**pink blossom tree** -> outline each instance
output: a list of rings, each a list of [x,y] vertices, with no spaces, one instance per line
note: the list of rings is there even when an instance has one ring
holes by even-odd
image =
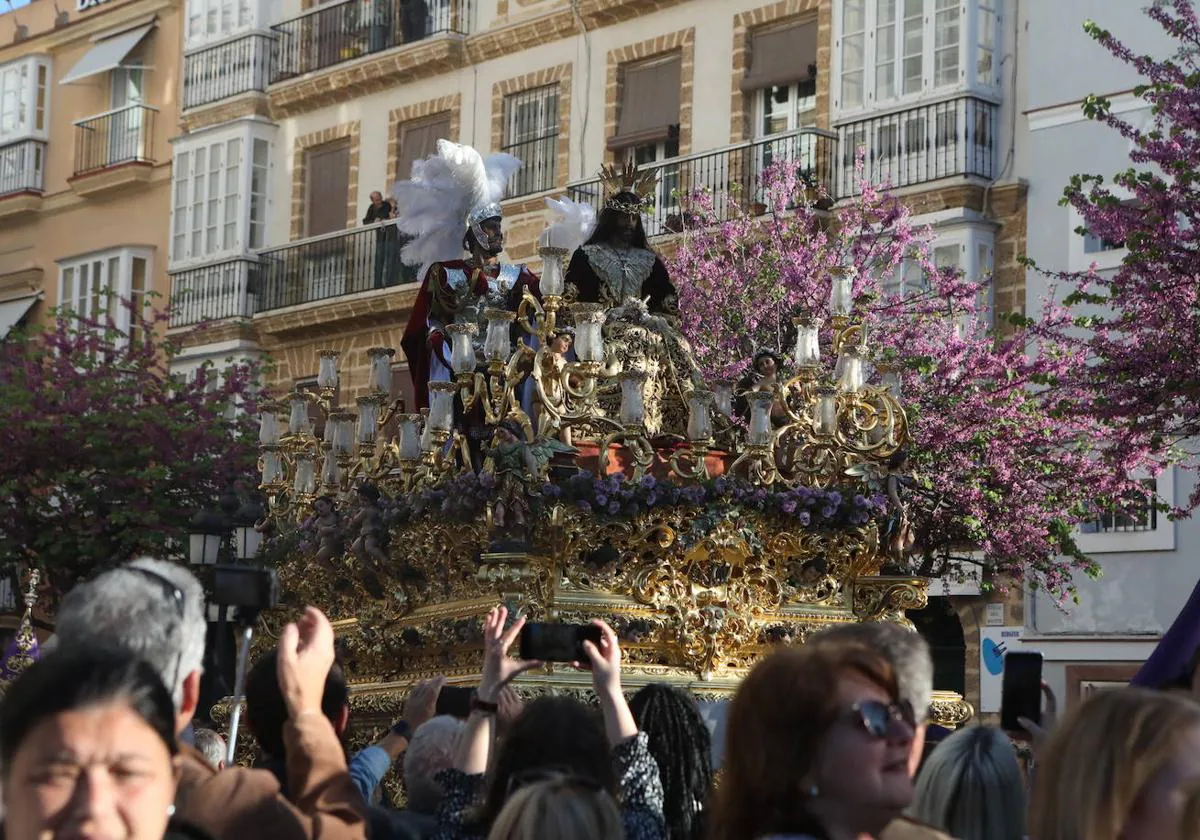
[[[186,550],[188,527],[198,509],[212,506],[231,481],[253,483],[256,457],[257,370],[249,364],[233,363],[219,373],[209,365],[196,376],[173,378],[169,367],[179,345],[165,338],[166,312],[143,313],[137,306],[129,332],[118,330],[112,318],[96,321],[60,314],[45,328],[19,332],[0,342],[0,399],[6,418],[0,426],[0,568],[38,566],[56,592],[66,591],[79,578],[142,553],[160,555]]]
[[[1084,100],[1084,114],[1122,134],[1131,143],[1130,166],[1107,181],[1100,175],[1078,175],[1071,180],[1063,199],[1081,214],[1081,231],[1124,245],[1128,251],[1120,267],[1111,272],[1083,271],[1052,275],[1067,292],[1063,301],[1077,317],[1068,324],[1079,328],[1053,334],[1061,342],[1077,342],[1093,362],[1079,372],[1081,387],[1104,396],[1086,407],[1118,435],[1117,445],[1134,460],[1149,460],[1160,465],[1174,461],[1195,464],[1200,433],[1200,370],[1195,347],[1200,334],[1200,195],[1196,164],[1200,155],[1200,20],[1190,0],[1161,0],[1145,10],[1179,46],[1173,55],[1161,59],[1135,54],[1112,33],[1089,21],[1084,29],[1111,54],[1136,70],[1145,81],[1133,90],[1152,110],[1153,122],[1143,130],[1113,112],[1109,100],[1094,95]],[[1200,503],[1199,487],[1175,515],[1187,514]]]
[[[1073,537],[1081,523],[1094,518],[1101,506],[1128,506],[1144,492],[1128,476],[1145,465],[1140,440],[1089,409],[1097,402],[1083,385],[1088,356],[1086,345],[1061,338],[1073,321],[1065,308],[1049,305],[1032,317],[1000,318],[1002,330],[994,329],[987,301],[990,278],[970,279],[931,264],[929,231],[914,228],[908,210],[884,189],[860,181],[861,194],[828,216],[802,200],[794,167],[776,166],[765,175],[766,214],[755,216],[735,206],[730,219],[718,221],[709,195],[693,195],[694,211],[709,223],[683,236],[669,266],[679,290],[683,327],[704,368],[715,377],[733,377],[748,365],[755,350],[766,347],[786,356],[793,342],[793,319],[800,315],[828,316],[832,268],[854,267],[855,316],[866,323],[877,369],[889,368],[898,374],[912,434],[907,468],[917,477],[909,508],[917,535],[913,569],[929,576],[955,575],[971,564],[1000,573],[998,580],[1020,579],[1062,598],[1074,595],[1074,573],[1098,574],[1097,564],[1079,550]],[[924,282],[902,288],[894,280],[918,266]]]

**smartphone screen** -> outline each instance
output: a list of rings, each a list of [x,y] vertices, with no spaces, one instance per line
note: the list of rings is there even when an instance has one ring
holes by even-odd
[[[522,629],[520,637],[520,658],[553,662],[571,662],[588,660],[581,644],[587,639],[598,646],[601,636],[600,628],[593,625],[582,625],[539,623],[528,623]]]
[[[471,700],[474,690],[470,687],[446,685],[441,688],[436,703],[436,715],[447,715],[464,720],[469,716],[471,708]]]
[[[1041,653],[1030,651],[1013,651],[1005,655],[1002,682],[1001,717],[1001,728],[1007,731],[1020,732],[1024,730],[1018,719],[1023,717],[1037,724],[1041,723],[1043,657]]]

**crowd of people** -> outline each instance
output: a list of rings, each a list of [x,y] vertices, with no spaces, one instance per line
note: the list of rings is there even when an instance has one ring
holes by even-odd
[[[226,745],[217,733],[191,727],[197,708],[206,634],[204,590],[185,567],[142,558],[76,586],[59,606],[56,647],[19,676],[0,704],[0,768],[6,840],[212,838],[431,838],[435,840],[669,840],[855,840],[953,837],[966,840],[1178,840],[1200,837],[1200,707],[1187,690],[1116,689],[1097,693],[1044,728],[1032,726],[1034,762],[1021,763],[1009,734],[985,725],[969,725],[936,742],[927,737],[933,670],[928,646],[917,633],[888,622],[839,625],[765,656],[743,681],[729,705],[721,769],[714,771],[709,729],[689,693],[660,683],[643,686],[627,701],[617,635],[598,620],[599,644],[583,643],[597,706],[560,694],[521,701],[519,676],[541,665],[512,654],[524,620],[497,606],[483,620],[483,667],[466,717],[436,714],[444,676],[414,686],[401,717],[378,742],[349,756],[345,743],[351,722],[347,678],[336,660],[333,628],[314,606],[281,631],[276,650],[254,662],[246,681],[246,720],[259,754],[253,768],[225,763]],[[394,765],[403,779],[404,807],[391,800],[381,781]]]

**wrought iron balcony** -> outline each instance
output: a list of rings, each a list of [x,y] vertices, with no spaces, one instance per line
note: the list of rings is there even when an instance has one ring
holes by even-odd
[[[344,0],[318,6],[305,14],[272,27],[278,35],[276,60],[271,79],[272,83],[281,81],[395,47],[419,41],[440,33],[466,34],[469,21],[471,0],[428,0],[419,4],[405,0]]]
[[[184,58],[183,101],[184,110],[194,108],[252,91],[265,91],[270,80],[272,55],[276,38],[275,34],[251,33],[236,39],[188,53]]]
[[[995,141],[999,106],[974,97],[959,98],[842,123],[837,128],[839,150],[838,171],[838,196],[845,197],[859,194],[858,179],[855,172],[855,156],[859,146],[865,149],[865,176],[870,183],[890,182],[893,187],[905,187],[953,177],[977,177],[992,180],[995,170]]]
[[[126,163],[153,163],[154,133],[157,109],[147,105],[135,104],[116,109],[100,115],[75,122],[75,150],[74,173],[77,176]]]
[[[738,206],[753,213],[755,207],[766,203],[764,192],[764,174],[769,167],[782,161],[793,161],[803,178],[814,188],[822,188],[832,195],[837,172],[836,135],[820,129],[805,128],[707,152],[682,156],[643,166],[660,172],[655,204],[642,218],[647,236],[652,237],[681,232],[695,222],[686,205],[686,197],[701,189],[710,191],[718,220],[732,218]],[[599,178],[568,184],[568,194],[574,200],[590,203],[599,210],[603,200]]]
[[[256,311],[261,312],[416,281],[416,268],[401,264],[400,253],[403,241],[395,227],[395,221],[327,234],[260,251],[262,283],[258,294]]]
[[[30,192],[41,193],[44,188],[44,174],[46,145],[43,141],[25,140],[0,147],[0,196]]]
[[[257,259],[250,258],[237,258],[217,263],[171,273],[171,315],[170,324],[171,328],[195,325],[205,321],[235,318],[248,318],[253,315],[261,286],[261,266]]]

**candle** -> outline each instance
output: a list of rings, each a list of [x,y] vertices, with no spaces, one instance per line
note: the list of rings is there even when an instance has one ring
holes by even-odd
[[[484,354],[487,361],[504,361],[508,359],[512,348],[511,335],[511,326],[516,317],[514,313],[503,309],[489,308],[484,312],[487,323],[487,328],[484,344]]]
[[[274,450],[263,452],[262,465],[262,483],[264,486],[276,484],[281,480],[283,470],[280,453]]]
[[[337,365],[339,352],[330,350],[319,351],[319,365],[317,381],[318,387],[325,389],[335,389],[338,384],[338,374]]]
[[[827,388],[822,388],[818,393],[817,420],[817,430],[820,435],[830,436],[835,433],[837,426],[837,396],[834,390]]]
[[[640,426],[644,421],[645,412],[644,399],[644,386],[646,378],[645,372],[639,371],[630,371],[621,375],[620,380],[621,387],[620,420],[623,425],[630,426]]]
[[[859,348],[851,348],[844,351],[838,385],[843,391],[852,392],[859,390],[862,386],[864,381],[863,368],[863,356]]]
[[[821,359],[819,339],[819,332],[821,325],[821,319],[807,316],[803,316],[793,320],[797,328],[797,333],[794,353],[796,364],[803,367],[813,367],[819,365]]]
[[[421,415],[417,414],[406,414],[398,416],[398,442],[399,454],[402,459],[411,460],[419,459],[422,450],[421,443],[422,436],[419,427]]]
[[[760,446],[770,445],[772,439],[772,430],[770,416],[771,407],[774,401],[774,393],[767,391],[754,391],[747,395],[751,411],[748,439],[749,445]]]
[[[260,410],[260,427],[259,440],[261,444],[268,445],[273,445],[278,443],[280,435],[279,426],[279,419],[274,405],[269,405]]]
[[[544,296],[562,296],[564,289],[564,278],[562,262],[567,253],[564,249],[549,247],[542,247],[538,252],[543,261],[543,268],[539,283],[540,292]]]
[[[727,380],[721,380],[714,384],[715,405],[718,411],[727,418],[732,417],[733,413],[733,393],[734,383]]]
[[[396,352],[393,348],[375,347],[367,351],[370,365],[368,387],[370,391],[391,396],[392,386],[392,379],[391,364]]]
[[[836,267],[831,270],[832,278],[830,300],[830,309],[833,314],[844,316],[849,314],[853,305],[853,288],[854,271],[852,267]]]
[[[434,381],[429,383],[430,401],[430,412],[428,424],[432,431],[441,432],[449,432],[453,424],[454,399],[457,387],[454,383]]]
[[[330,416],[329,425],[333,427],[333,434],[330,440],[334,453],[338,455],[348,455],[352,453],[354,437],[354,415],[348,412],[336,412]]]
[[[358,397],[358,432],[357,439],[359,444],[373,444],[377,435],[379,416],[379,400],[377,396]]]
[[[336,456],[330,446],[324,450],[322,473],[322,483],[327,486],[331,487],[335,487],[339,484],[340,476],[340,468]]]
[[[570,307],[576,323],[575,349],[577,357],[580,361],[601,362],[604,357],[604,348],[602,328],[605,318],[605,311],[600,303],[579,303]]]
[[[315,479],[314,464],[311,457],[302,455],[297,457],[293,488],[296,495],[312,495],[315,490]]]
[[[450,336],[451,342],[451,367],[455,374],[460,375],[473,373],[476,366],[476,359],[473,338],[479,332],[476,324],[466,324],[456,323],[448,325],[446,329]]]
[[[308,400],[298,392],[295,392],[290,401],[289,434],[296,435],[311,429],[308,411],[309,405]]]
[[[711,439],[712,433],[711,411],[714,400],[714,394],[710,391],[697,389],[692,391],[687,400],[689,413],[687,428],[687,435],[690,441],[705,441]]]

